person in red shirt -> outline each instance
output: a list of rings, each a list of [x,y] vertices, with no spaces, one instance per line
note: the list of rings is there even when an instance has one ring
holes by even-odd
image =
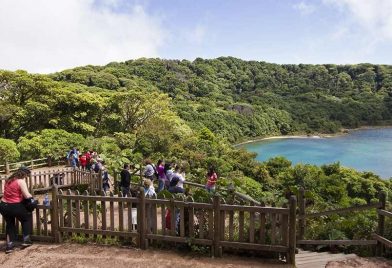
[[[5,183],[3,196],[0,205],[0,212],[3,216],[6,222],[6,236],[7,240],[6,249],[7,254],[12,252],[15,247],[14,242],[17,236],[17,229],[15,223],[15,219],[18,219],[22,226],[23,238],[22,248],[32,245],[31,239],[30,239],[32,223],[32,213],[28,211],[23,203],[24,199],[32,198],[32,195],[29,193],[27,185],[24,179],[29,176],[30,172],[31,171],[24,167],[18,170],[8,178],[6,179]]]
[[[216,173],[215,168],[212,166],[211,166],[208,171],[208,172],[206,176],[207,178],[207,182],[205,188],[206,188],[208,192],[213,192],[215,191],[215,187],[218,177]]]
[[[82,170],[86,170],[87,162],[87,153],[83,153],[85,154],[81,155],[79,160],[80,164]]]

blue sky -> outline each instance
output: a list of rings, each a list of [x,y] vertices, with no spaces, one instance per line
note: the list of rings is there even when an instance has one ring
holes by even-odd
[[[33,72],[50,72],[87,64],[105,64],[112,61],[122,61],[142,57],[155,57],[175,59],[215,58],[221,56],[232,56],[248,60],[255,60],[279,63],[334,63],[339,64],[368,62],[373,63],[392,64],[392,0],[220,0],[37,0],[33,1],[17,0],[0,0],[0,69],[26,69]]]

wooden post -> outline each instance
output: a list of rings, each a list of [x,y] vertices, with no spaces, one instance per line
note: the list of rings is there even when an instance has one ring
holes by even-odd
[[[304,238],[305,228],[306,224],[305,215],[305,202],[306,204],[305,195],[305,191],[303,187],[300,187],[299,192],[298,200],[299,208],[299,231],[298,240],[303,240]]]
[[[384,236],[385,222],[385,216],[380,214],[378,214],[378,235],[383,236]],[[379,199],[380,205],[379,209],[385,210],[386,206],[386,193],[382,191],[379,195]],[[383,251],[384,245],[379,242],[377,242],[377,250],[376,252],[377,256],[381,256],[383,255]]]
[[[58,200],[57,196],[58,190],[58,186],[55,184],[53,184],[52,187],[52,191],[51,210],[51,228],[52,236],[54,237],[54,241],[55,243],[59,243],[61,240],[61,235],[59,231],[59,219]]]
[[[113,191],[115,194],[119,194],[118,190],[117,179],[117,173],[115,170],[113,173]]]
[[[295,265],[295,261],[296,243],[296,215],[297,201],[296,196],[292,196],[290,197],[289,210],[289,241],[288,245],[289,245],[287,257],[287,263],[293,265]]]
[[[144,165],[140,164],[139,174],[140,180],[140,185],[143,185],[143,177],[142,166]]]
[[[139,235],[139,247],[144,250],[146,247],[145,235],[146,233],[146,216],[145,201],[144,188],[140,186],[139,193],[139,204],[137,208],[138,209],[137,213],[138,217],[138,221],[137,228]]]
[[[213,241],[212,256],[215,257],[221,257],[222,251],[220,245],[220,199],[218,195],[215,195],[213,200],[214,220],[213,237]]]
[[[50,167],[52,166],[52,158],[53,157],[49,156],[47,158],[47,166]]]
[[[29,178],[29,190],[32,195],[33,193],[33,183],[32,174],[30,171]]]
[[[31,169],[34,169],[34,160],[31,160]]]
[[[103,191],[103,182],[102,175],[102,171],[100,168],[97,175],[98,176],[97,181],[98,186],[97,184],[96,187],[100,190],[102,189]]]
[[[9,163],[6,159],[5,164],[5,174],[9,174],[10,172],[10,168]]]

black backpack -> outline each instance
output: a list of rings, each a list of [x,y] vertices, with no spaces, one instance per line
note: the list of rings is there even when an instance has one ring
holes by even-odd
[[[171,180],[169,186],[171,187],[175,187],[179,181],[180,180],[179,176],[175,175],[174,175]]]

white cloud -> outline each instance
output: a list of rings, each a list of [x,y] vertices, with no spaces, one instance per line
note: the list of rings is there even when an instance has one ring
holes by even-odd
[[[311,14],[315,12],[316,8],[314,5],[307,3],[303,1],[300,1],[302,2],[293,5],[293,7],[294,9],[299,11],[302,15],[307,15]]]
[[[392,0],[324,0],[325,3],[338,7],[342,13],[346,13],[350,19],[351,31],[358,31],[357,27],[359,27],[367,36],[379,41],[392,40]]]
[[[189,43],[199,45],[203,43],[205,39],[206,35],[206,27],[205,27],[201,25],[197,25],[194,29],[188,32],[187,33],[185,36],[186,39]]]
[[[161,25],[160,19],[147,14],[142,6],[132,6],[124,5],[123,10],[117,12],[121,6],[117,0],[105,0],[99,6],[94,0],[36,0],[32,1],[14,0],[0,0],[0,69],[25,69],[32,72],[52,72],[81,65],[94,64],[105,64],[112,61],[121,61],[141,57],[154,57],[158,55],[158,50],[163,44],[166,34]]]

